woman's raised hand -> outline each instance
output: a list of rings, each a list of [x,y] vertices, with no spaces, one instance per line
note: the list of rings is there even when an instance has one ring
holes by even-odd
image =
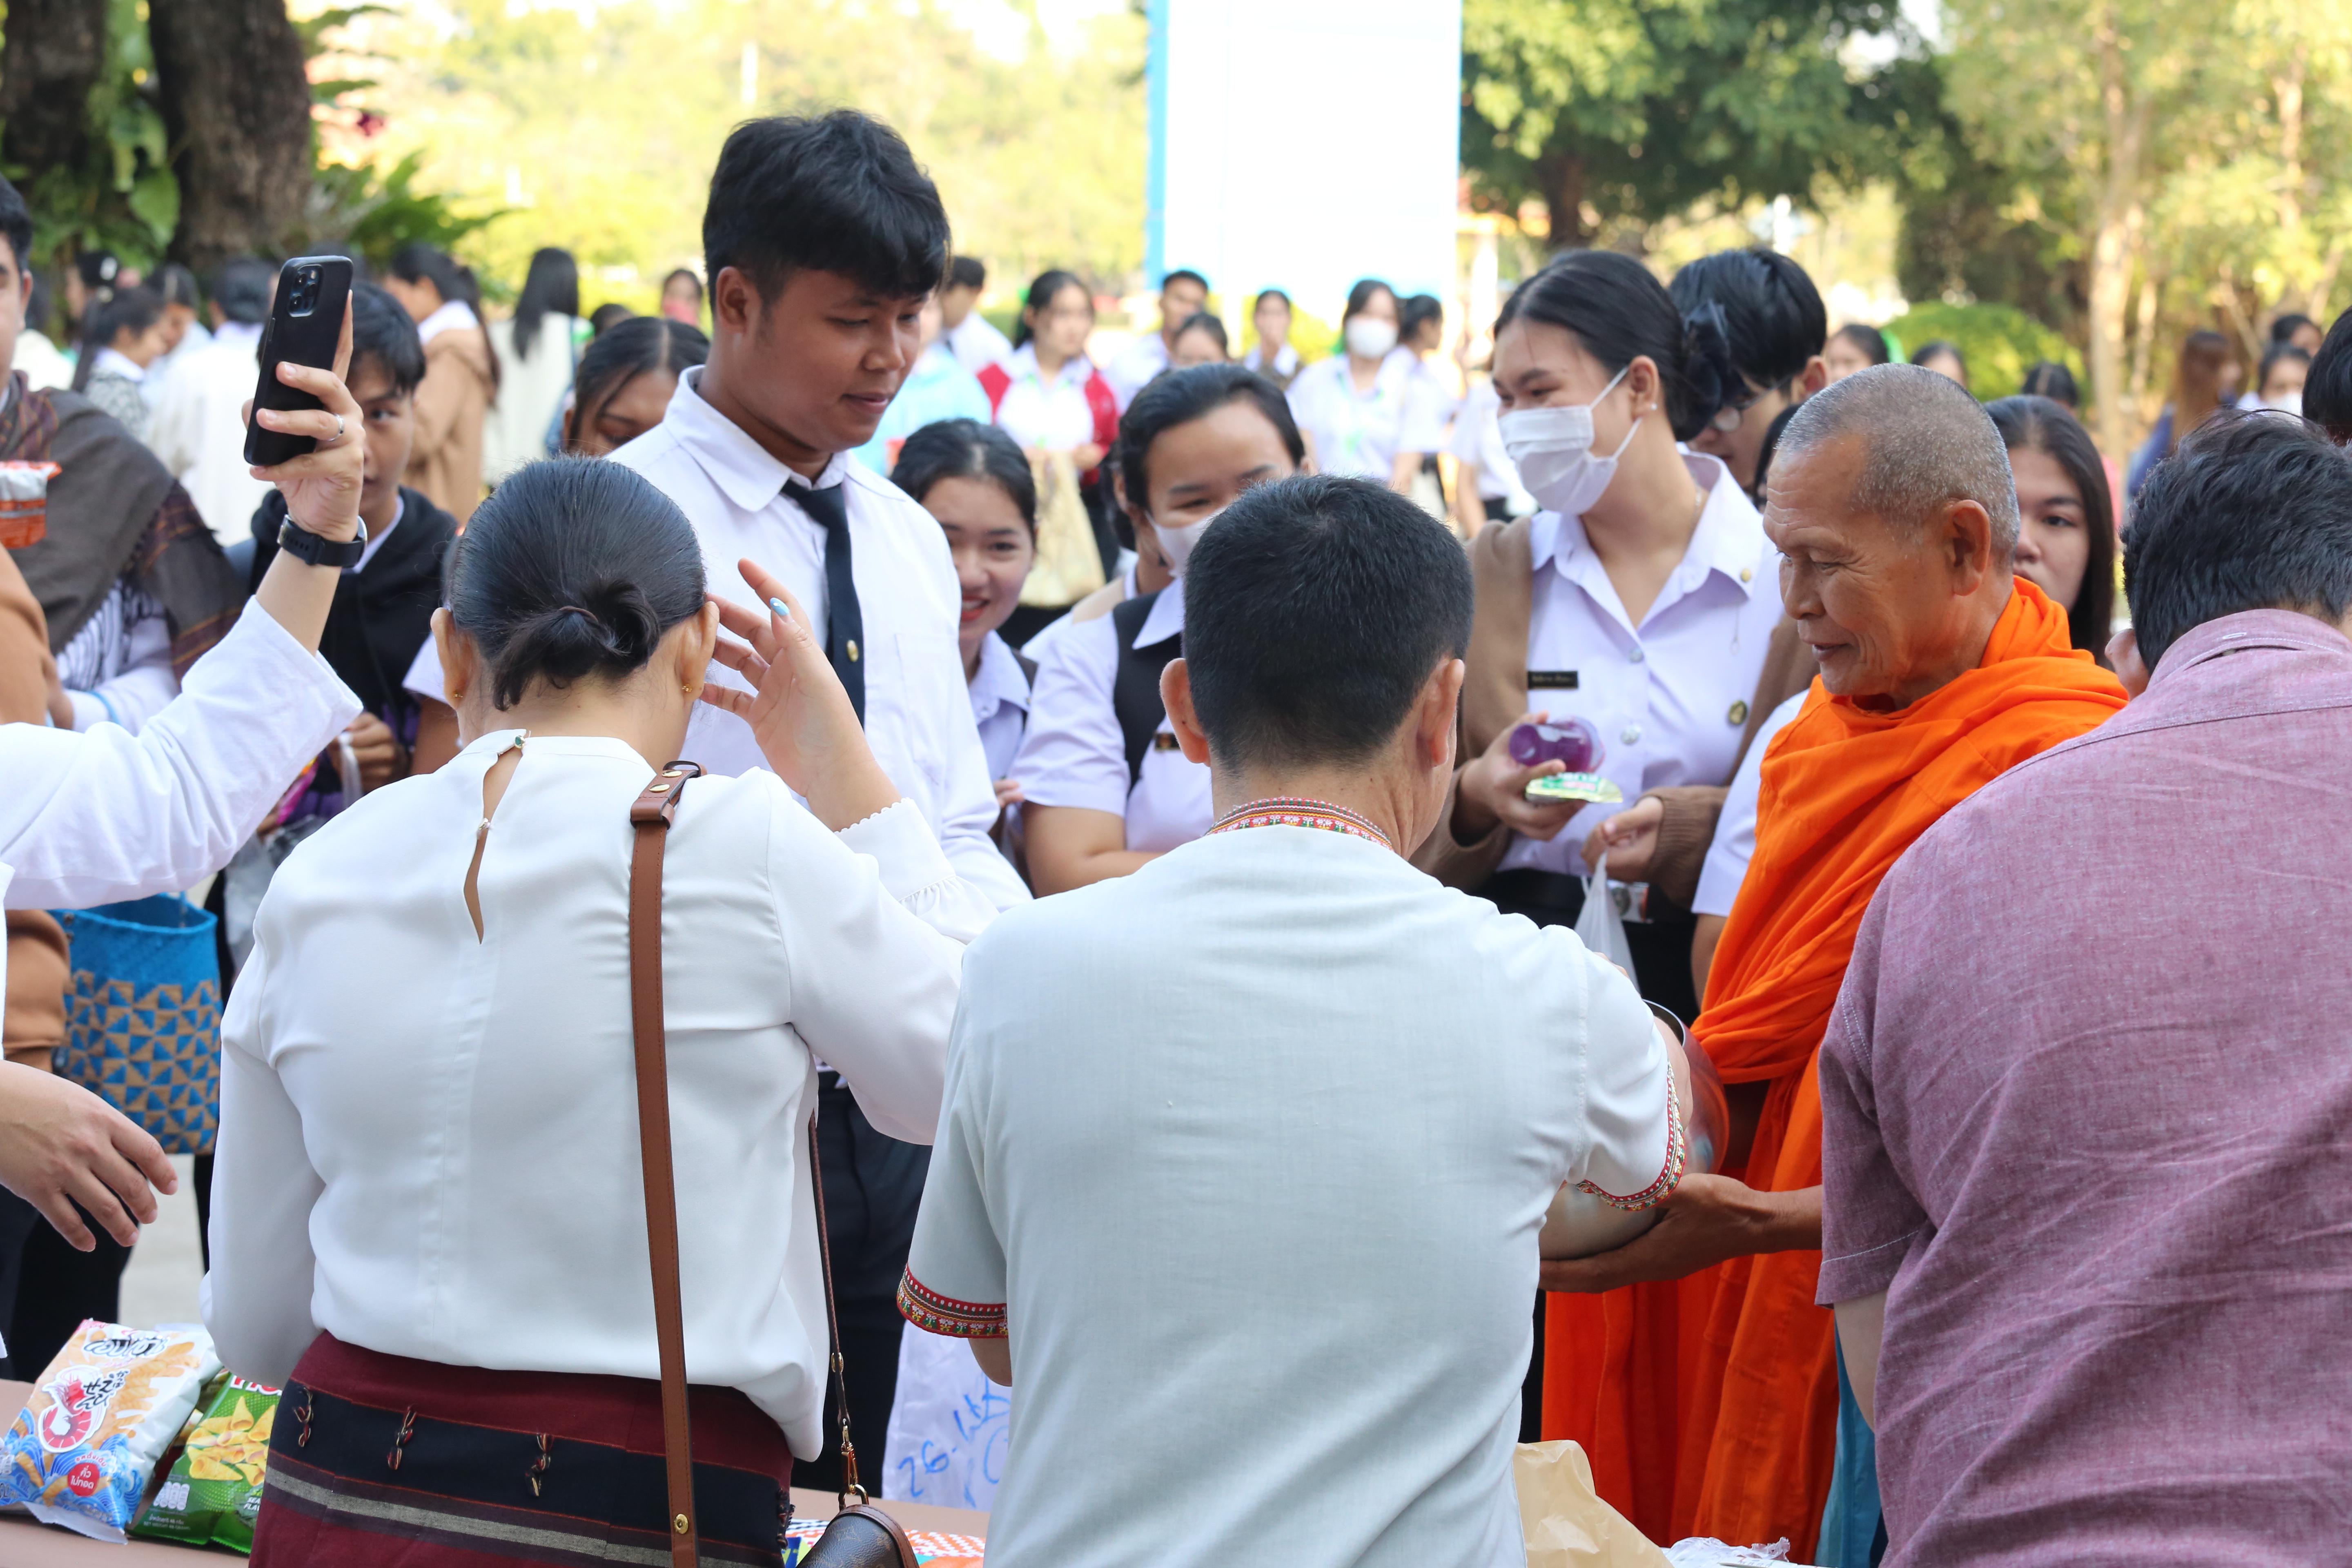
[[[281,382],[320,398],[321,410],[259,410],[252,416],[262,427],[283,434],[311,437],[320,443],[315,450],[274,467],[249,468],[253,477],[274,483],[284,496],[290,518],[304,531],[339,543],[356,536],[365,448],[363,416],[344,382],[352,354],[352,334],[351,308],[348,301],[332,370],[323,370],[282,361],[278,369]]]
[[[811,630],[807,615],[782,583],[748,558],[738,563],[744,579],[770,607],[764,615],[714,597],[724,630],[743,641],[720,637],[713,657],[752,684],[753,692],[706,682],[700,700],[747,721],[768,763],[807,804],[824,826],[837,832],[888,806],[901,797],[873,755],[848,695]]]

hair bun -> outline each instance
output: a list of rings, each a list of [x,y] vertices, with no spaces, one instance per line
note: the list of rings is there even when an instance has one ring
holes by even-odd
[[[1695,428],[1702,428],[1729,402],[1741,381],[1733,359],[1726,320],[1721,306],[1710,300],[1683,314],[1685,382],[1691,400],[1691,419]]]
[[[643,592],[633,584],[606,582],[582,596],[587,603],[567,603],[531,615],[516,626],[496,663],[494,695],[501,709],[520,700],[533,679],[544,677],[559,688],[597,673],[626,674],[645,663],[661,636],[657,617]]]

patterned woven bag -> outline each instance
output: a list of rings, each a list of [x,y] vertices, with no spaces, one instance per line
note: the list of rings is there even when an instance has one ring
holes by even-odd
[[[217,1124],[220,1004],[215,918],[177,897],[163,895],[88,910],[53,911],[69,938],[67,1037],[53,1064],[58,1074],[96,1091],[156,1138],[169,1153],[209,1153]]]

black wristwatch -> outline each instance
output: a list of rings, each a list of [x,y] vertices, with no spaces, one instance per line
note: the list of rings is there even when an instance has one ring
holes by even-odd
[[[359,520],[356,536],[347,542],[337,543],[300,528],[289,516],[282,523],[278,542],[279,549],[310,565],[346,568],[358,564],[362,558],[368,539],[367,528],[363,519]]]

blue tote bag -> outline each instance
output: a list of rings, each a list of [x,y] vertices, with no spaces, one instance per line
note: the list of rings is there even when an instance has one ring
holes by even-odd
[[[168,1153],[204,1154],[212,1149],[218,1111],[220,993],[215,918],[176,896],[162,895],[82,910],[53,911],[69,939],[67,1038],[53,1065],[59,1075],[94,1090],[159,1140]]]

